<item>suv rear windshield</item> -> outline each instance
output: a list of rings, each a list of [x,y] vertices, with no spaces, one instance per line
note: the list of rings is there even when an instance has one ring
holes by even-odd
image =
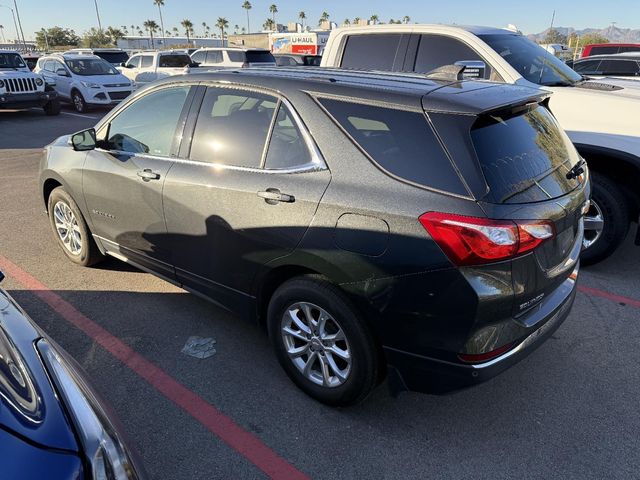
[[[542,201],[559,197],[571,191],[579,185],[578,179],[567,179],[566,174],[579,160],[579,156],[567,136],[547,109],[538,105],[533,109],[511,117],[483,116],[475,124],[470,132],[479,162],[490,190],[485,200],[491,203],[522,203]]]
[[[120,52],[107,52],[97,51],[93,53],[100,57],[108,62],[112,64],[120,64],[127,61],[129,58],[128,54],[124,51]]]
[[[460,195],[469,195],[427,121],[424,113],[321,98],[320,102],[376,164],[392,175],[415,184]]]
[[[190,57],[186,54],[176,54],[174,55],[161,55],[159,58],[159,67],[172,68],[179,68],[184,67],[188,65],[192,62]]]
[[[275,63],[275,59],[272,54],[268,51],[246,51],[246,61],[250,63]]]

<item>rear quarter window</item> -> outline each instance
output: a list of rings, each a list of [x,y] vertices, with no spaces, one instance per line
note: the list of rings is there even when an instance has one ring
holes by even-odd
[[[378,166],[391,175],[420,186],[465,196],[469,195],[447,155],[444,151],[422,112],[403,110],[321,98],[319,101],[335,120],[353,139],[356,143]]]
[[[376,34],[368,35],[364,34],[362,35],[349,35],[346,41],[342,57],[341,67],[348,69],[373,70],[391,71],[393,69],[402,36],[401,34],[384,34],[380,35]]]

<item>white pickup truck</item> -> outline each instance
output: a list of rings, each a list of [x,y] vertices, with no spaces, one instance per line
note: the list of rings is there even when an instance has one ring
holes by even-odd
[[[0,109],[27,109],[37,107],[41,107],[47,115],[58,115],[60,111],[60,104],[55,91],[47,84],[42,76],[31,72],[26,63],[19,53],[11,50],[0,50]]]
[[[121,66],[120,70],[122,74],[139,85],[143,85],[168,76],[183,74],[188,72],[190,66],[195,66],[189,55],[180,51],[143,51],[132,56],[125,62]]]
[[[591,207],[585,218],[585,249],[581,258],[587,263],[594,263],[610,255],[626,237],[632,222],[637,221],[640,214],[640,90],[630,82],[593,80],[582,77],[554,56],[519,33],[511,30],[482,27],[466,27],[439,25],[382,25],[342,28],[332,31],[324,51],[321,66],[365,70],[426,73],[447,65],[466,66],[464,74],[471,77],[544,89],[551,91],[550,107],[582,156],[586,159],[593,176],[593,193]],[[640,227],[636,235],[636,244],[640,244]]]

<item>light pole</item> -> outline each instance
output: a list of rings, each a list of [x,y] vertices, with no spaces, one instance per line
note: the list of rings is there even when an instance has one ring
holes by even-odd
[[[47,52],[49,52],[50,49],[48,40],[48,36],[45,28],[42,28],[41,31],[43,34],[45,39],[45,43]]]
[[[102,30],[102,29],[100,17],[97,0],[94,0],[94,2],[96,13],[99,29],[100,33]]]
[[[0,4],[0,7],[7,8],[11,10],[12,15],[16,32],[16,42],[19,42],[20,40],[19,32],[15,14],[14,10],[10,7],[5,5]]]
[[[4,33],[4,26],[2,25],[0,25],[0,31],[2,35],[3,43],[4,44],[6,44],[6,39]]]
[[[13,0],[14,5],[19,27],[20,28],[20,32],[22,39],[23,46],[25,51],[27,50],[26,43],[22,27],[21,22],[20,16],[16,0]]]

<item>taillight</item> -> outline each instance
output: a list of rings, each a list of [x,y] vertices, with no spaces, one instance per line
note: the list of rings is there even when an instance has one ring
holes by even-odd
[[[458,354],[458,357],[463,361],[469,363],[476,363],[485,362],[493,359],[507,352],[513,347],[513,343],[509,343],[489,352],[484,353],[480,354]]]
[[[428,212],[419,217],[420,222],[453,263],[460,266],[484,264],[507,259],[529,252],[554,235],[554,230],[552,224],[542,221],[522,221],[496,220],[435,212]]]

